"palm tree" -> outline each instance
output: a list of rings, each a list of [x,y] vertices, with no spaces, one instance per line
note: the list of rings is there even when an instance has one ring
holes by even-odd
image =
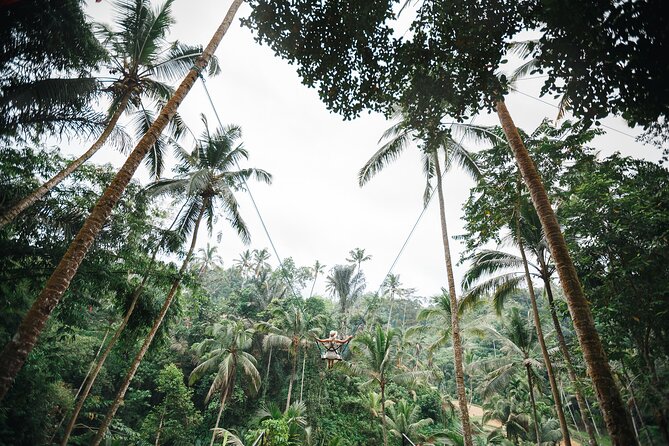
[[[259,410],[256,415],[259,422],[270,419],[275,420],[284,420],[288,428],[288,434],[289,444],[303,444],[300,440],[307,432],[307,427],[308,421],[306,415],[307,409],[305,404],[301,402],[294,402],[282,412],[277,404],[271,403]]]
[[[261,379],[255,358],[246,351],[251,348],[255,331],[248,320],[241,319],[232,319],[226,318],[222,323],[213,325],[209,331],[209,338],[193,346],[194,349],[200,357],[199,364],[192,372],[189,379],[189,386],[212,371],[216,370],[216,375],[205,398],[206,404],[216,392],[220,392],[220,405],[212,435],[210,446],[213,446],[219,427],[221,416],[228,398],[233,391],[238,373],[242,379],[247,379],[255,392],[259,388]]]
[[[374,383],[378,384],[380,391],[380,402],[383,438],[384,446],[388,446],[387,432],[386,407],[386,401],[385,390],[393,375],[395,363],[393,356],[396,353],[394,348],[394,340],[399,336],[399,332],[396,328],[385,332],[380,326],[376,325],[373,332],[364,332],[356,337],[353,342],[354,344],[355,353],[361,352],[362,356],[361,365],[356,364],[352,365],[353,371],[359,374],[367,376],[369,379],[368,383]],[[357,345],[362,348],[356,348]]]
[[[233,19],[243,0],[234,0],[224,18],[207,46],[183,80],[173,96],[163,108],[157,118],[139,142],[117,174],[106,189],[77,234],[63,257],[46,283],[42,291],[24,317],[16,333],[6,345],[0,355],[0,400],[3,399],[36,343],[52,312],[68,288],[82,261],[127,186],[139,165],[163,131],[194,84],[199,74],[208,64],[220,42],[232,23]]]
[[[359,273],[355,273],[356,265],[336,265],[331,271],[329,276],[326,279],[326,289],[333,297],[337,297],[339,301],[340,321],[340,326],[342,329],[347,327],[347,312],[350,307],[364,291],[365,285],[364,280]]]
[[[516,291],[520,282],[525,280],[529,295],[537,338],[541,348],[544,364],[549,380],[556,413],[559,421],[564,443],[569,446],[571,445],[570,436],[562,404],[560,392],[555,377],[553,367],[545,341],[533,284],[525,251],[525,241],[528,237],[537,236],[536,230],[528,234],[528,226],[523,219],[525,215],[536,215],[528,202],[522,198],[520,187],[520,183],[518,183],[516,206],[513,210],[513,220],[509,225],[512,231],[512,238],[520,253],[520,257],[515,256],[498,251],[486,251],[482,256],[474,254],[475,261],[462,282],[466,289],[472,281],[488,273],[495,271],[494,266],[501,267],[517,266],[522,267],[522,272],[517,273],[511,272],[488,280],[479,285],[474,287],[472,296],[467,296],[466,300],[471,301],[478,297],[483,290],[491,289],[495,285],[500,286],[494,291],[493,300],[499,313],[506,297],[511,293]],[[541,244],[541,231],[539,227],[539,240],[534,241]]]
[[[151,259],[144,273],[141,281],[134,289],[130,297],[130,302],[125,312],[124,316],[109,342],[100,356],[95,363],[90,373],[85,380],[81,394],[70,416],[70,420],[61,439],[61,446],[66,446],[79,414],[106,360],[123,333],[129,322],[132,316],[150,276],[153,271],[158,253],[162,249],[168,235],[172,229],[177,223],[180,215],[184,208],[182,208],[179,212],[169,228],[163,234],[161,238],[154,248]]]
[[[95,446],[101,441],[107,427],[124,398],[125,393],[143,357],[151,343],[180,286],[181,279],[186,271],[194,250],[200,224],[205,218],[211,234],[219,206],[225,212],[226,218],[244,242],[248,243],[250,238],[247,228],[238,210],[238,204],[233,191],[243,187],[247,178],[253,176],[258,180],[270,183],[272,178],[266,171],[253,168],[239,169],[238,161],[248,158],[248,152],[237,141],[241,136],[241,129],[236,126],[229,126],[210,134],[206,119],[202,118],[206,128],[192,153],[188,153],[181,148],[178,153],[182,161],[176,169],[178,174],[177,178],[158,180],[147,189],[155,195],[168,194],[184,199],[187,205],[178,227],[192,233],[191,245],[177,277],[174,281],[161,310],[144,342],[143,346],[136,356],[114,401],[93,442]]]
[[[357,248],[352,249],[354,250],[349,251],[350,258],[345,259],[348,262],[357,265],[357,270],[356,274],[360,274],[361,265],[363,262],[368,261],[372,259],[371,255],[365,255],[365,249]]]
[[[541,367],[541,363],[537,358],[537,344],[532,332],[528,327],[527,321],[521,316],[518,308],[512,308],[508,319],[505,324],[505,334],[501,333],[488,325],[484,330],[501,343],[501,351],[505,354],[498,358],[487,359],[473,363],[471,367],[475,369],[481,369],[487,372],[482,388],[482,396],[487,399],[494,394],[501,392],[508,385],[510,381],[524,371],[526,374],[531,406],[533,412],[535,433],[537,444],[540,444],[539,420],[537,415],[533,379],[536,375],[533,369]]]
[[[389,327],[391,322],[393,305],[395,297],[403,297],[414,292],[414,289],[409,289],[403,288],[400,280],[400,276],[395,274],[388,274],[388,275],[382,284],[381,289],[382,292],[389,297],[390,303],[389,311],[388,315],[387,330]]]
[[[404,400],[400,400],[395,404],[388,408],[388,413],[387,422],[390,433],[401,440],[403,435],[414,441],[425,441],[427,436],[421,433],[421,429],[432,424],[433,420],[430,418],[421,418],[421,411],[420,406]]]
[[[316,260],[313,267],[312,266],[311,271],[313,275],[313,281],[311,289],[309,296],[311,298],[313,295],[313,293],[317,278],[319,274],[322,274],[326,265],[322,264],[317,260]]]
[[[577,377],[556,310],[552,290],[551,277],[554,271],[547,245],[537,214],[528,201],[523,199],[519,206],[520,222],[515,224],[516,228],[509,240],[517,246],[525,248],[520,256],[497,250],[482,250],[472,256],[472,264],[463,279],[462,286],[467,291],[462,304],[469,305],[481,298],[485,293],[492,292],[492,300],[498,314],[500,314],[506,299],[518,290],[523,279],[532,289],[531,299],[536,298],[528,275],[541,279],[548,299],[548,304],[560,351],[564,357],[568,375],[574,386],[577,401],[591,446],[596,446],[597,442],[589,411],[582,392],[581,380]],[[561,405],[556,404],[556,409],[563,433],[566,429],[566,423]],[[559,393],[556,382],[551,388],[554,400]],[[529,262],[525,257],[525,249],[532,255],[533,261]],[[546,366],[550,377],[554,373]],[[546,350],[545,359],[550,362]]]
[[[282,349],[287,350],[291,363],[291,372],[289,378],[289,384],[286,405],[286,411],[290,407],[292,395],[293,385],[296,373],[300,348],[304,349],[303,372],[306,360],[306,346],[311,343],[312,338],[318,335],[322,328],[323,319],[320,314],[310,319],[302,308],[293,305],[288,309],[278,308],[273,313],[274,324],[265,324],[269,332],[265,337],[263,343],[265,349],[271,349],[275,347]],[[302,374],[301,395],[303,390],[304,373]]]
[[[426,175],[426,191],[424,195],[425,206],[430,201],[432,177],[436,178],[436,189],[438,194],[443,248],[448,284],[448,289],[452,308],[458,307],[450,250],[442,183],[442,171],[439,152],[443,152],[446,171],[455,161],[469,173],[474,176],[478,175],[478,169],[473,155],[466,150],[463,146],[452,139],[449,132],[437,129],[438,124],[432,129],[423,129],[422,159],[423,169]],[[402,119],[385,132],[381,140],[387,140],[367,162],[359,172],[359,185],[363,185],[384,168],[390,162],[396,159],[412,140],[416,140],[417,134],[407,119]],[[458,320],[458,312],[452,312],[451,323],[452,327],[451,331],[454,353],[456,384],[466,446],[472,446],[472,436],[464,384],[464,373],[462,363],[462,350]],[[476,131],[477,128],[458,126],[465,131]]]
[[[503,99],[499,99],[494,106],[506,137],[539,218],[561,283],[586,365],[588,374],[592,380],[609,434],[614,445],[638,445],[633,429],[630,416],[626,409],[613,375],[590,309],[557,219],[538,171],[523,142]]]
[[[178,42],[168,43],[165,38],[174,20],[171,14],[171,8],[174,0],[168,0],[153,11],[149,0],[120,0],[117,5],[118,16],[116,20],[117,30],[101,27],[101,36],[108,53],[107,68],[112,77],[102,79],[111,84],[105,90],[111,94],[111,105],[109,109],[107,125],[93,145],[83,154],[34,191],[19,201],[0,216],[0,228],[14,220],[18,215],[48,193],[97,152],[105,143],[115,129],[119,119],[128,110],[138,110],[140,128],[145,132],[153,119],[143,106],[142,98],[147,97],[152,100],[166,102],[174,92],[172,88],[162,82],[180,79],[189,71],[195,61],[202,53],[202,47],[185,45]],[[160,149],[164,146],[158,141],[153,147],[148,158],[153,172],[156,176],[160,175],[163,163]],[[220,71],[214,57],[209,72],[212,76]],[[179,120],[172,120],[175,136],[180,135]]]
[[[199,254],[197,261],[198,276],[202,276],[203,273],[211,269],[213,265],[214,268],[221,265],[222,261],[222,257],[217,254],[218,248],[217,246],[211,246],[208,242],[205,248],[200,248],[198,252]]]

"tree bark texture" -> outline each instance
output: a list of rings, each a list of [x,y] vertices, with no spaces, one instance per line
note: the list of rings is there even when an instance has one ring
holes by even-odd
[[[464,446],[473,446],[472,433],[465,390],[463,363],[462,346],[459,329],[459,316],[454,277],[447,228],[444,199],[442,187],[442,174],[437,153],[435,151],[434,156],[435,173],[436,173],[442,236],[448,283],[451,311],[451,333],[453,345],[456,383],[460,413],[463,428]]]
[[[578,339],[583,353],[589,376],[592,380],[608,431],[614,446],[629,446],[637,444],[629,415],[626,410],[612,373],[592,316],[589,305],[584,294],[557,220],[538,172],[503,101],[496,102],[496,110],[501,124],[540,220],[561,282]]]
[[[54,309],[69,286],[80,265],[97,235],[110,216],[112,211],[135,172],[149,150],[155,143],[196,81],[199,74],[207,65],[217,47],[230,26],[236,12],[244,0],[234,0],[221,24],[202,54],[197,60],[176,91],[174,95],[163,108],[157,118],[135,148],[99,200],[46,284],[43,290],[25,316],[16,333],[0,354],[0,401],[3,399],[36,343],[39,336]]]
[[[89,159],[103,146],[114,129],[119,119],[127,107],[131,95],[131,91],[126,91],[122,97],[119,105],[107,124],[103,132],[88,150],[35,190],[23,198],[0,216],[0,229],[10,223],[24,211],[47,194]]]
[[[205,210],[207,205],[207,200],[205,199],[200,209],[198,217],[193,230],[193,234],[191,244],[188,252],[186,256],[161,309],[134,360],[117,394],[93,440],[90,446],[98,446],[102,440],[116,412],[122,403],[126,392],[144,356],[148,350],[155,336],[158,331],[171,304],[178,291],[182,278],[187,268],[194,251],[197,238],[197,233]]]

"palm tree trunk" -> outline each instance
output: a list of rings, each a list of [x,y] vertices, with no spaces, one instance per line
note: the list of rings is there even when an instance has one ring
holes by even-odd
[[[233,0],[226,16],[202,54],[182,82],[174,95],[162,109],[159,116],[139,142],[101,197],[46,284],[43,290],[25,316],[16,333],[7,344],[0,355],[0,402],[11,387],[16,376],[21,369],[55,307],[67,289],[78,268],[100,230],[111,214],[113,208],[120,198],[127,185],[150,148],[156,141],[194,84],[199,74],[206,66],[232,22],[235,14],[244,0]]]
[[[93,371],[95,367],[97,361],[104,346],[109,333],[111,329],[111,324],[106,331],[102,341],[95,355],[83,380],[74,397],[75,401],[78,398],[82,391],[86,382]],[[55,428],[49,440],[48,444],[52,444],[54,438],[58,432],[58,431],[67,417],[67,411],[60,420],[59,424]]]
[[[516,239],[520,252],[532,308],[532,312],[534,324],[541,350],[544,363],[549,379],[551,391],[554,400],[554,404],[560,425],[564,446],[571,446],[570,434],[568,428],[559,391],[545,341],[542,328],[535,294],[530,274],[521,233],[520,210],[519,206],[515,211],[516,231]]]
[[[294,379],[296,372],[298,351],[296,350],[295,354],[292,358],[291,373],[289,381],[289,385],[287,398],[286,405],[286,412],[290,406],[292,393]]]
[[[269,381],[268,379],[271,365],[272,357],[272,352],[273,348],[270,344],[270,349],[269,354],[268,361],[265,378],[264,382],[263,393],[263,401],[265,397],[268,385],[269,385]]]
[[[155,441],[154,446],[159,446],[160,435],[161,435],[163,425],[164,421],[165,411],[164,409],[161,415],[160,422],[157,430],[156,437]]]
[[[539,217],[564,291],[579,343],[583,352],[589,375],[592,380],[605,421],[614,446],[628,446],[637,444],[631,424],[631,419],[626,410],[613,376],[587,301],[585,297],[559,225],[538,172],[503,101],[499,100],[496,104],[496,111],[520,171],[531,195],[532,201]]]
[[[211,439],[210,446],[213,446],[218,428],[219,428],[221,416],[225,406],[231,385],[234,385],[234,378],[231,378],[227,384],[222,394],[220,407],[217,416]],[[234,377],[234,373],[236,373],[234,366],[233,367],[233,374],[230,375]]]
[[[197,238],[197,233],[206,208],[208,200],[205,198],[201,206],[193,231],[192,241],[188,252],[184,260],[176,278],[173,282],[172,286],[158,315],[154,321],[152,328],[145,339],[143,344],[136,356],[118,392],[114,401],[108,411],[90,446],[98,446],[102,440],[116,412],[122,403],[126,392],[144,356],[148,350],[157,332],[160,327],[169,308],[179,288],[181,280],[187,269],[190,260],[194,251]]]
[[[559,348],[565,360],[568,375],[574,387],[575,394],[582,420],[589,438],[589,446],[598,446],[597,438],[594,429],[589,409],[585,402],[582,391],[582,385],[580,379],[577,377],[561,326],[556,313],[552,289],[545,262],[540,258],[540,264],[542,277],[552,319],[558,341]]]
[[[303,392],[304,384],[305,368],[307,356],[306,352],[306,348],[303,353],[303,357],[302,370],[301,376],[300,395],[300,404],[303,400]]]
[[[310,299],[313,295],[313,293],[317,278],[318,273],[315,273],[315,275],[310,292],[309,297]]]
[[[72,413],[71,417],[61,441],[61,446],[66,446],[79,414],[88,396],[93,385],[107,358],[126,327],[139,299],[152,270],[158,253],[165,240],[166,235],[163,236],[153,251],[150,262],[143,276],[142,280],[133,291],[131,303],[127,310],[121,323],[116,330],[109,343],[100,357],[92,372],[87,378],[83,391]],[[178,215],[183,211],[183,207],[168,229],[170,231],[178,219]]]
[[[385,402],[385,386],[382,382],[380,386],[381,400],[380,402],[381,406],[382,428],[383,442],[384,446],[388,446],[387,431],[386,423]]]
[[[534,426],[536,438],[537,446],[540,446],[541,444],[539,429],[539,421],[537,413],[536,405],[535,400],[532,379],[531,367],[529,364],[525,364],[527,375],[531,406],[533,411],[534,421]]]
[[[95,154],[103,146],[114,129],[119,119],[127,107],[131,95],[131,91],[126,91],[121,98],[121,100],[116,110],[111,117],[104,130],[92,146],[83,154],[35,190],[23,198],[0,216],[0,228],[10,223],[24,211],[47,194]]]
[[[459,329],[459,315],[449,243],[446,220],[444,199],[442,187],[442,180],[441,169],[436,151],[434,157],[435,172],[437,180],[437,190],[438,194],[443,246],[446,266],[451,308],[451,325],[455,370],[456,386],[460,411],[460,417],[462,422],[464,442],[464,446],[473,446],[472,437],[472,431],[470,422],[465,389],[461,340]]]

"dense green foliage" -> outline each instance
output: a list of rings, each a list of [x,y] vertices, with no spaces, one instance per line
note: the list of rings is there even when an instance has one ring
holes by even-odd
[[[117,329],[122,329],[77,418],[68,444],[87,444],[99,430],[111,445],[252,445],[262,434],[268,446],[401,445],[405,436],[419,444],[464,445],[457,405],[451,320],[457,316],[463,341],[464,380],[476,444],[557,445],[562,436],[534,324],[518,246],[523,243],[539,301],[539,314],[573,437],[586,444],[585,419],[601,431],[600,445],[608,439],[538,217],[520,186],[519,173],[501,128],[459,127],[487,145],[475,154],[451,139],[440,118],[448,110],[459,118],[491,103],[507,86],[495,73],[507,51],[506,41],[522,27],[541,27],[542,39],[529,49],[549,75],[545,90],[579,96],[573,108],[592,119],[606,110],[620,112],[633,123],[665,116],[663,89],[643,111],[639,105],[665,65],[649,66],[641,60],[659,49],[645,41],[663,37],[662,19],[650,20],[655,3],[594,5],[583,20],[566,21],[562,7],[518,1],[418,2],[410,41],[392,37],[393,2],[255,2],[248,24],[282,56],[299,64],[298,72],[330,108],[353,117],[366,107],[390,112],[399,100],[404,118],[383,136],[384,144],[360,173],[360,182],[367,181],[414,142],[423,152],[428,191],[436,169],[432,151],[439,145],[448,155],[446,166],[454,161],[475,174],[476,183],[464,207],[465,297],[455,303],[444,289],[438,296],[421,296],[401,283],[399,274],[388,274],[378,294],[366,291],[365,264],[372,255],[357,247],[338,265],[297,265],[290,257],[274,268],[268,249],[248,249],[230,266],[222,266],[213,240],[202,240],[222,220],[245,242],[251,241],[236,199],[250,178],[270,182],[266,171],[238,166],[249,158],[237,126],[209,129],[189,148],[176,147],[178,162],[171,175],[145,187],[132,181],[98,236],[0,408],[0,445],[59,444],[86,379]],[[669,440],[669,172],[660,165],[615,154],[603,159],[589,146],[597,132],[567,121],[557,126],[545,121],[532,133],[521,133],[558,213],[600,336],[643,445]],[[0,5],[2,43],[0,109],[9,111],[0,123],[0,213],[71,161],[43,142],[61,128],[50,124],[68,113],[93,114],[92,90],[61,106],[47,98],[28,111],[10,95],[17,86],[42,81],[37,74],[87,77],[98,62],[118,59],[138,38],[106,32],[108,55],[91,33],[77,1],[47,2],[31,17],[24,1]],[[0,342],[7,343],[115,172],[112,166],[84,165],[0,232]],[[174,44],[158,59],[146,56],[147,71],[122,72],[114,85],[135,81],[132,106],[141,110],[141,82],[152,99],[167,99],[172,88],[149,79],[158,70],[170,81],[189,67],[199,48]],[[165,303],[172,303],[107,432],[98,429]],[[556,88],[556,76],[568,79],[574,64],[570,39],[591,38],[601,32],[607,37],[587,52],[586,61],[602,71]],[[343,359],[330,369],[321,358],[324,347],[313,342],[333,329],[354,339],[339,351]],[[62,41],[50,42],[57,19],[73,25]],[[161,43],[171,23],[168,1],[155,39]],[[150,14],[147,2],[124,1],[121,10]],[[591,26],[578,37],[573,29],[606,16],[602,30]],[[18,133],[23,122],[32,122],[30,144]],[[319,277],[325,282],[326,297],[313,293]],[[648,73],[629,85],[629,71]],[[612,54],[628,63],[609,67]],[[199,222],[205,222],[198,247],[195,251]],[[620,46],[620,34],[635,42]],[[607,95],[624,83],[617,98]],[[388,70],[394,62],[408,71]],[[580,391],[589,409],[576,401]],[[163,160],[150,165],[156,175]]]

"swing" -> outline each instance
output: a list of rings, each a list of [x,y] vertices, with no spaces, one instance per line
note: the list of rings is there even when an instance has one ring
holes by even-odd
[[[344,339],[338,339],[338,334],[336,330],[331,330],[328,338],[322,339],[316,338],[316,344],[319,350],[322,359],[327,361],[327,368],[330,369],[333,367],[334,363],[342,360],[342,355],[345,351],[352,337],[351,335]]]

